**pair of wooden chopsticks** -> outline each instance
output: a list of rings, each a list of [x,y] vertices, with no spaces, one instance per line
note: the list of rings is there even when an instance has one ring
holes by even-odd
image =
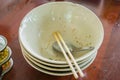
[[[73,74],[76,79],[78,78],[78,76],[71,62],[71,59],[77,69],[80,76],[83,77],[84,77],[84,75],[82,71],[76,62],[68,47],[67,46],[59,32],[54,32],[53,34],[55,39],[56,39],[57,42],[61,50],[62,51],[65,58],[71,69]],[[64,50],[65,48],[68,54],[66,54],[65,50]],[[70,60],[69,58],[70,56]],[[63,47],[64,45],[64,48]]]

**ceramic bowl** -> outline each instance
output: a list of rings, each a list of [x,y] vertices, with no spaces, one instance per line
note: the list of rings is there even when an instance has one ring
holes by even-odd
[[[80,47],[93,46],[94,48],[95,49],[91,51],[81,52],[78,54],[73,54],[73,55],[77,62],[78,61],[82,60],[89,56],[89,55],[94,54],[94,52],[98,50],[103,40],[104,34],[103,27],[101,22],[97,16],[90,10],[82,5],[69,2],[51,2],[39,6],[30,11],[24,18],[21,23],[19,30],[19,38],[21,42],[25,48],[29,53],[31,55],[40,60],[51,63],[60,64],[67,64],[63,54],[56,52],[52,49],[52,46],[55,41],[56,41],[53,36],[53,33],[57,31],[60,32],[60,33],[65,41],[66,42],[68,42],[76,46],[76,47]]]

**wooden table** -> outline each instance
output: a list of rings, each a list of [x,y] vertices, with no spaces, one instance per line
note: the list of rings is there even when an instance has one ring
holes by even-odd
[[[103,24],[104,28],[105,36],[104,34],[104,39],[103,43],[98,52],[97,58],[95,60],[88,68],[84,70],[84,73],[87,75],[83,78],[79,78],[78,80],[120,80],[120,1],[114,0],[66,0],[64,1],[69,1],[81,4],[82,5],[87,7],[93,11],[99,17]],[[14,61],[14,65],[11,71],[4,76],[3,80],[75,80],[73,76],[72,75],[68,76],[60,77],[48,75],[38,71],[31,67],[25,60],[22,55],[20,47],[18,40],[18,29],[21,21],[26,14],[27,13],[33,8],[49,1],[45,0],[0,0],[0,34],[5,36],[8,40],[8,46],[10,46],[12,50],[12,57]],[[56,0],[58,1],[60,0]]]

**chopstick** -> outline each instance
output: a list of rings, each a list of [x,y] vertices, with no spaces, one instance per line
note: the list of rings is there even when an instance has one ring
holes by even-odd
[[[58,38],[56,33],[53,34],[61,50],[62,51],[65,58],[71,69],[73,74],[76,79],[78,78],[78,76],[70,61],[70,60],[67,55],[63,48],[59,39],[60,38]]]
[[[68,53],[68,54],[72,60],[76,67],[78,71],[78,72],[82,78],[83,76],[84,78],[84,75],[82,71],[76,62],[72,54],[64,41],[61,35],[59,34],[61,33],[56,32],[59,37],[65,48]]]
[[[78,77],[78,75],[76,76],[77,73],[75,71],[71,63],[71,62],[63,48],[61,44],[62,43],[67,52],[69,56],[73,62],[78,71],[79,75],[82,77],[84,77],[84,75],[82,71],[76,62],[72,54],[66,44],[59,32],[55,32],[54,35],[55,38],[58,44],[66,59],[72,71],[75,78],[77,79]],[[68,59],[67,60],[67,58],[68,58]]]

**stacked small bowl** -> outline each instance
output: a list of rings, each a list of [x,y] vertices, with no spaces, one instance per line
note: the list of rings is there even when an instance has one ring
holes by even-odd
[[[54,37],[53,36],[53,32],[59,31],[65,41],[70,43],[76,46],[77,47],[84,47],[93,46],[94,48],[93,50],[89,51],[81,51],[77,53],[72,53],[75,59],[79,66],[82,70],[86,69],[95,59],[97,54],[98,49],[99,49],[101,44],[102,44],[104,34],[103,27],[101,22],[95,14],[87,8],[78,4],[73,3],[69,2],[51,2],[39,6],[30,11],[24,18],[21,23],[19,30],[19,42],[21,47],[22,53],[27,63],[37,70],[47,74],[58,76],[63,76],[72,74],[72,72],[64,57],[62,53],[58,52],[53,49],[53,44],[55,41]]]
[[[10,71],[13,65],[13,61],[11,57],[12,51],[10,47],[8,46],[7,45],[7,40],[4,36],[0,35],[0,80],[2,80],[2,78],[6,73]]]

